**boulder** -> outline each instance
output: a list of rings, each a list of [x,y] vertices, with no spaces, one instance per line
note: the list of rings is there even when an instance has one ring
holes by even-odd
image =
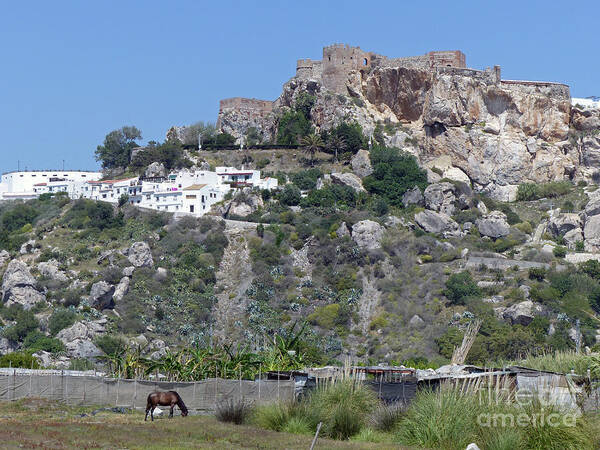
[[[585,250],[589,252],[595,252],[600,250],[600,215],[596,215],[586,219],[583,233],[584,237]]]
[[[75,323],[69,327],[59,331],[56,337],[66,345],[69,342],[77,340],[91,340],[104,333],[105,329],[104,325],[98,322],[87,322],[81,321]]]
[[[28,241],[22,244],[19,251],[21,255],[26,255],[24,254],[32,253],[36,247],[36,241],[34,240],[28,240]]]
[[[153,178],[166,177],[167,173],[166,169],[163,163],[156,162],[152,162],[147,168],[145,172],[145,177],[149,178]]]
[[[424,206],[424,197],[421,191],[417,186],[412,189],[406,191],[402,197],[402,200],[404,207],[408,207],[410,205],[415,205]]]
[[[341,224],[336,231],[337,238],[338,237],[340,237],[349,236],[350,234],[349,230],[345,222],[342,222]]]
[[[29,309],[39,302],[46,301],[45,295],[39,292],[36,288],[36,281],[26,264],[18,260],[12,260],[9,264],[3,276],[2,283],[2,301],[8,306],[16,303],[22,305],[24,309]]]
[[[135,270],[135,267],[133,266],[129,266],[124,268],[123,268],[122,272],[123,276],[131,277],[133,274]]]
[[[102,355],[102,352],[91,340],[78,339],[64,344],[70,357],[73,358],[94,358]]]
[[[548,224],[548,230],[555,236],[561,236],[572,230],[581,227],[581,222],[580,218],[578,214],[570,213],[563,213],[554,216],[549,219]]]
[[[7,339],[3,337],[0,337],[0,356],[5,355],[14,351],[17,349],[17,346]]]
[[[585,216],[589,217],[593,216],[598,215],[600,214],[600,196],[593,196],[587,204],[584,211],[585,215]]]
[[[409,321],[409,325],[413,327],[419,327],[423,325],[424,324],[424,320],[418,315],[417,314],[413,315]]]
[[[482,218],[476,219],[476,225],[479,231],[482,236],[487,236],[494,239],[508,235],[510,232],[510,228],[506,220],[506,215],[499,211],[493,211]]]
[[[148,340],[143,333],[131,339],[131,343],[134,345],[142,347],[142,348],[147,346],[148,344]]]
[[[156,272],[154,276],[154,279],[158,281],[166,281],[168,277],[168,273],[167,269],[163,267],[159,267]]]
[[[352,170],[358,177],[363,178],[373,173],[373,169],[371,164],[369,151],[361,149],[352,157],[351,162]]]
[[[458,222],[456,222],[446,214],[427,210],[415,214],[415,221],[425,232],[434,233],[454,234],[458,232],[459,228]]]
[[[525,299],[529,299],[530,297],[530,293],[531,287],[527,285],[520,285],[519,288],[523,293]]]
[[[424,201],[427,208],[434,211],[443,213],[449,216],[453,215],[456,208],[455,204],[456,200],[455,191],[455,187],[452,183],[444,182],[430,184],[424,191]]]
[[[318,178],[316,184],[316,189],[321,189],[326,185],[331,183],[331,175],[329,174],[324,174],[323,176]]]
[[[576,243],[583,240],[583,234],[582,229],[578,227],[571,230],[564,234],[563,238],[568,248],[572,250],[576,249]]]
[[[116,287],[114,291],[113,298],[113,300],[117,302],[122,300],[123,298],[128,292],[130,284],[130,278],[125,276],[123,277],[122,277],[119,283]]]
[[[502,316],[505,320],[510,321],[512,325],[517,324],[527,326],[532,322],[535,316],[543,312],[543,307],[540,305],[529,300],[527,300],[511,306],[503,310]]]
[[[127,252],[127,256],[129,261],[133,266],[137,268],[142,267],[152,267],[153,263],[153,259],[151,250],[149,246],[146,242],[134,242]]]
[[[352,238],[360,248],[370,250],[376,249],[381,247],[380,243],[384,229],[379,223],[369,220],[364,220],[356,223],[352,228]]]
[[[166,345],[164,341],[160,339],[154,339],[150,344],[150,349],[152,350],[156,350],[166,348]]]
[[[331,173],[331,179],[333,183],[343,185],[349,186],[357,192],[366,192],[365,188],[363,187],[361,179],[356,175],[352,173]]]
[[[40,262],[38,265],[38,270],[42,276],[50,279],[55,280],[62,282],[67,282],[68,278],[66,274],[59,269],[59,263],[55,260],[44,262]]]
[[[0,253],[0,267],[1,267],[10,260],[10,254],[5,250],[1,250]]]
[[[167,350],[169,350],[165,347],[166,348],[161,348],[155,351],[150,354],[150,358],[154,360],[159,360],[167,355]]]
[[[69,368],[70,364],[69,358],[65,356],[57,356],[45,351],[39,351],[32,354],[38,361],[41,367],[46,368],[51,368],[64,370]]]
[[[489,298],[483,299],[483,302],[494,304],[502,303],[504,300],[504,296],[500,295],[495,295]]]
[[[91,288],[90,295],[90,306],[91,306],[98,310],[109,309],[114,308],[114,303],[113,296],[115,292],[115,286],[110,284],[105,281],[100,281],[93,284]]]
[[[444,170],[442,178],[450,179],[450,180],[462,182],[470,186],[471,182],[469,177],[460,169],[456,167],[450,167]]]

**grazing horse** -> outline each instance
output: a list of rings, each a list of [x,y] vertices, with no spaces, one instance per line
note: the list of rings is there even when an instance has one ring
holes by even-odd
[[[153,422],[153,414],[154,410],[158,405],[163,406],[170,406],[170,411],[169,418],[173,417],[174,406],[177,405],[181,411],[182,416],[188,416],[188,410],[180,396],[176,391],[165,391],[167,392],[158,391],[148,395],[145,419],[146,422],[149,411]]]

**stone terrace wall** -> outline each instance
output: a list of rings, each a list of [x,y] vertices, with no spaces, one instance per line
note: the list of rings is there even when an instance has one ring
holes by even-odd
[[[266,100],[253,99],[238,97],[231,98],[220,100],[220,111],[223,111],[227,109],[245,110],[249,110],[258,112],[263,113],[268,113],[272,112],[273,106],[273,102]]]
[[[561,98],[570,101],[570,90],[569,86],[561,83],[534,81],[508,80],[502,80],[501,83],[503,87],[522,92],[525,94],[532,94],[548,96],[555,98]]]

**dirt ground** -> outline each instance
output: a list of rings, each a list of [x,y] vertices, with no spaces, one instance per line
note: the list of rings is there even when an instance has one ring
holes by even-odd
[[[244,425],[223,424],[211,416],[189,416],[184,418],[177,414],[172,420],[165,417],[158,418],[153,422],[144,422],[144,415],[139,412],[124,412],[102,411],[92,414],[97,408],[70,407],[40,399],[28,399],[15,402],[0,402],[0,448],[38,448],[61,449],[69,448],[88,449],[95,448],[126,449],[180,449],[195,448],[218,449],[246,448],[263,449],[308,449],[312,440],[311,436],[274,432]],[[331,441],[319,438],[316,449],[388,449],[390,445]]]

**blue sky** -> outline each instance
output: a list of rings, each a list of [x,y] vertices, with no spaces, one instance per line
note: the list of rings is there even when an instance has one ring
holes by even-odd
[[[0,172],[16,169],[19,160],[22,169],[61,167],[63,158],[67,168],[98,168],[92,153],[108,132],[125,124],[140,127],[145,141],[162,140],[169,126],[216,120],[219,99],[235,96],[275,99],[280,93],[282,84],[294,74],[296,58],[319,58],[323,46],[340,41],[389,56],[419,55],[431,50],[461,49],[467,56],[467,65],[477,68],[501,64],[503,78],[557,81],[570,84],[572,96],[600,95],[599,4],[594,1],[563,2],[555,1],[378,1],[209,1],[17,1],[0,0]]]

